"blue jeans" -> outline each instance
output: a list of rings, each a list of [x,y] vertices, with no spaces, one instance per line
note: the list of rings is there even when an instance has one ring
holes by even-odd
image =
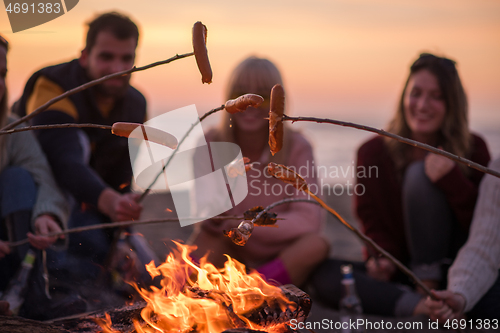
[[[19,167],[6,167],[0,174],[0,215],[3,221],[10,214],[15,212],[27,210],[31,211],[33,209],[35,202],[37,189],[34,181],[30,173],[24,169]]]
[[[36,198],[37,190],[36,185],[30,173],[24,169],[17,167],[6,167],[0,174],[0,215],[1,219],[0,228],[0,239],[4,241],[17,241],[27,238],[27,232],[31,231],[31,214]],[[4,290],[10,280],[16,272],[20,264],[28,250],[30,244],[25,244],[12,249],[10,254],[0,260],[0,290]]]

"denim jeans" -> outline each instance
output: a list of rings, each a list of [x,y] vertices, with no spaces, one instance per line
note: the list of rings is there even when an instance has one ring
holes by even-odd
[[[0,228],[0,239],[4,241],[18,241],[27,238],[27,232],[31,231],[31,214],[36,198],[37,189],[34,180],[29,172],[19,167],[6,167],[0,174],[0,215],[1,219]],[[10,280],[16,272],[21,262],[29,249],[29,243],[24,245],[12,248],[10,254],[0,260],[0,290],[4,290]]]

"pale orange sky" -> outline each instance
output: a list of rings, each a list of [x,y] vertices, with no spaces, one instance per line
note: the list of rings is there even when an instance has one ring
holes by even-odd
[[[134,74],[133,82],[147,97],[152,115],[195,103],[201,113],[224,103],[223,92],[230,71],[245,57],[252,54],[268,57],[277,63],[284,76],[290,114],[326,116],[342,120],[357,120],[367,125],[373,125],[372,119],[383,125],[390,117],[411,63],[421,51],[429,51],[448,56],[458,62],[458,69],[469,96],[472,125],[486,124],[500,128],[500,2],[487,0],[466,1],[390,0],[374,1],[370,0],[260,1],[176,1],[154,0],[137,1],[121,0],[82,0],[75,8],[63,16],[41,26],[13,35],[3,5],[0,5],[0,31],[12,45],[8,58],[9,71],[8,78],[11,101],[18,98],[29,75],[43,66],[75,58],[83,46],[85,30],[83,23],[97,13],[115,9],[130,15],[141,27],[141,37],[136,65],[142,65],[191,51],[191,28],[194,22],[200,20],[209,27],[208,48],[214,74],[214,83],[203,86],[193,57],[184,59],[162,67]]]

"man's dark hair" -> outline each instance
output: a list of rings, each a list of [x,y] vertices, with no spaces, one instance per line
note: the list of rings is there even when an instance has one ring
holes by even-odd
[[[90,22],[88,24],[89,28],[87,33],[86,42],[86,49],[90,52],[91,48],[95,45],[98,33],[104,31],[110,31],[117,39],[122,40],[134,38],[137,44],[139,36],[138,26],[128,17],[122,14],[115,12],[111,12],[100,15]]]

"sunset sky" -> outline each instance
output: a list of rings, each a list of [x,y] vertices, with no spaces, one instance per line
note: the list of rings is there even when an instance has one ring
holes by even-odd
[[[203,85],[193,57],[183,59],[161,67],[134,74],[133,82],[148,98],[150,114],[154,115],[195,103],[201,113],[224,103],[223,93],[229,73],[241,60],[250,55],[267,57],[277,63],[283,74],[287,91],[289,114],[327,116],[343,120],[360,121],[367,125],[384,124],[392,114],[410,65],[420,52],[428,51],[447,56],[457,61],[459,71],[469,97],[472,126],[495,126],[500,129],[500,2],[488,0],[463,1],[425,0],[374,0],[250,1],[176,1],[154,0],[137,1],[121,0],[82,0],[72,11],[50,22],[23,32],[12,33],[4,6],[0,5],[0,33],[8,39],[12,46],[8,56],[9,73],[8,80],[11,102],[18,98],[28,77],[40,67],[77,57],[83,46],[85,30],[84,23],[96,13],[115,10],[128,14],[140,25],[141,35],[136,64],[143,65],[170,57],[176,54],[191,52],[191,29],[194,22],[201,21],[208,27],[208,48],[215,79],[211,85]]]

